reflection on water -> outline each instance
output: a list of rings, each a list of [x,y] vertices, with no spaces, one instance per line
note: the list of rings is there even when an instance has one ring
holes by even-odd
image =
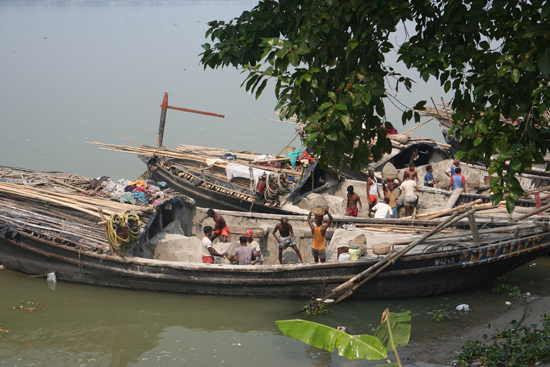
[[[5,271],[0,271],[0,328],[10,330],[0,338],[0,366],[180,366],[186,362],[199,366],[225,365],[234,366],[259,362],[264,367],[291,364],[297,366],[345,366],[347,361],[336,354],[322,351],[281,335],[275,327],[275,320],[305,317],[300,311],[304,300],[286,300],[201,296],[120,290],[59,282],[54,292],[48,287],[46,279],[31,278]],[[412,310],[412,342],[417,343],[434,339],[453,330],[460,330],[491,315],[502,313],[510,307],[504,303],[510,299],[515,307],[521,307],[521,302],[512,300],[509,296],[492,292],[492,283],[473,290],[446,296],[404,300],[347,301],[341,304],[331,306],[328,313],[313,320],[333,327],[346,326],[349,334],[371,334],[379,323],[381,314],[386,307],[395,312]],[[535,265],[526,265],[499,280],[517,286],[535,296],[550,296],[550,258],[538,258]],[[430,321],[436,309],[448,310],[454,318],[444,322]],[[454,307],[465,302],[473,309],[470,313],[457,312]]]

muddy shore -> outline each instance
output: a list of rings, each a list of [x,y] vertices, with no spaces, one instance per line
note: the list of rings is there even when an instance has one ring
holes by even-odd
[[[405,347],[398,349],[403,366],[444,366],[455,365],[456,358],[462,347],[468,341],[484,341],[483,334],[491,335],[495,333],[496,329],[503,330],[511,321],[515,320],[520,323],[519,327],[536,324],[538,328],[542,328],[541,315],[550,313],[550,297],[534,297],[528,299],[527,303],[517,302],[508,310],[501,314],[488,317],[482,317],[477,321],[475,325],[461,330],[457,330],[439,335],[434,339],[428,341],[416,342],[413,340]],[[537,365],[549,367],[549,363]]]

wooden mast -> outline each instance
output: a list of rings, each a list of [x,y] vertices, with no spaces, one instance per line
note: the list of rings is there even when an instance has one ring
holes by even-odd
[[[159,127],[159,131],[157,139],[157,148],[161,148],[163,143],[163,139],[166,119],[166,115],[167,109],[171,109],[199,114],[207,115],[211,116],[224,118],[226,116],[210,112],[196,110],[172,106],[168,105],[168,92],[165,92],[161,106],[161,113]]]

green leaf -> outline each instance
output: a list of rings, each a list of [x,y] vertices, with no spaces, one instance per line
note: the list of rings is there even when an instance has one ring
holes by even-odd
[[[332,107],[332,102],[326,102],[322,104],[319,108],[320,111],[325,110],[331,107]]]
[[[367,335],[356,336],[350,335],[342,331],[320,324],[304,320],[295,319],[291,320],[276,321],[276,325],[283,334],[318,348],[324,349],[332,353],[336,347],[338,350],[338,355],[351,360],[378,360],[387,358],[387,350],[376,337]]]
[[[339,110],[347,110],[347,107],[345,103],[339,103],[335,105],[335,108]]]
[[[406,311],[401,313],[391,313],[387,308],[383,314],[381,323],[375,331],[374,335],[385,345],[387,349],[396,352],[396,346],[404,346],[408,344],[411,331],[411,326],[408,322],[411,320],[410,311]]]
[[[513,68],[511,74],[512,81],[515,83],[518,83],[520,78],[520,70],[516,68]]]
[[[511,70],[511,66],[509,65],[504,65],[498,70],[497,75],[499,77],[501,77],[507,73]]]
[[[512,159],[510,163],[510,168],[516,172],[519,172],[522,168],[522,164],[521,160],[517,159]]]
[[[514,210],[515,206],[515,202],[510,196],[506,198],[506,209],[508,213],[512,213]]]

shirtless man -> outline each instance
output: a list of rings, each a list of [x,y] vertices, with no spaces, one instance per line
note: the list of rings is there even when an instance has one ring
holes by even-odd
[[[221,242],[227,242],[230,232],[225,220],[221,215],[215,213],[214,209],[207,209],[206,216],[199,221],[199,225],[206,219],[210,217],[214,220],[215,224],[211,239],[213,241],[219,236],[221,236]]]
[[[294,238],[293,240],[294,235],[292,225],[288,222],[288,218],[284,217],[279,222],[275,227],[272,232],[273,235],[279,244],[279,261],[282,265],[282,258],[283,250],[290,246],[295,251],[301,263],[303,263],[302,257],[300,252],[295,243]],[[279,232],[279,235],[276,233]]]
[[[404,172],[407,173],[408,173],[410,178],[410,180],[415,180],[416,184],[418,184],[418,173],[419,172],[415,171],[415,165],[411,163],[409,166],[409,169]]]
[[[347,200],[346,215],[348,216],[352,216],[356,217],[358,215],[358,211],[363,209],[362,208],[362,204],[359,195],[356,193],[354,193],[354,187],[351,185],[347,187]]]

